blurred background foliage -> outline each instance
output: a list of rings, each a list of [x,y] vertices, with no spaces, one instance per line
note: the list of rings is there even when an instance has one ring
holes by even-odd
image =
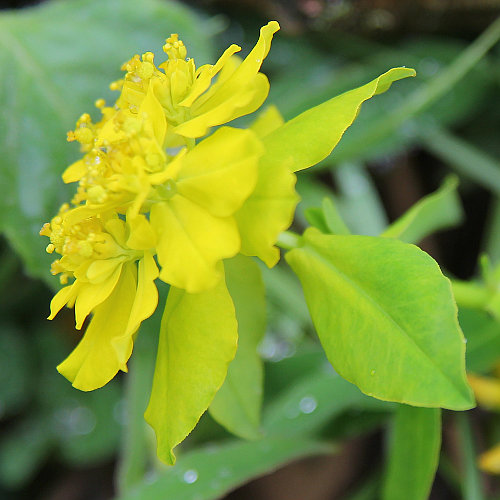
[[[177,466],[167,470],[154,459],[154,437],[141,418],[148,398],[159,319],[158,313],[143,326],[131,365],[131,374],[119,377],[103,389],[90,393],[77,392],[54,369],[77,341],[70,312],[49,324],[45,320],[54,283],[48,271],[51,260],[37,231],[69,196],[60,179],[63,168],[79,156],[76,146],[65,143],[65,135],[81,113],[91,110],[97,97],[113,98],[107,84],[120,77],[120,65],[136,52],[159,51],[165,37],[178,31],[198,65],[212,61],[233,41],[248,51],[257,37],[258,28],[273,18],[283,26],[263,67],[272,82],[269,100],[288,118],[339,93],[369,81],[392,66],[405,65],[417,69],[417,78],[401,82],[363,106],[360,116],[331,157],[299,177],[300,203],[295,228],[300,231],[308,221],[321,225],[328,210],[322,199],[330,198],[355,234],[377,234],[424,196],[436,190],[451,171],[458,175],[459,185],[451,179],[441,188],[442,226],[455,226],[425,238],[421,244],[450,276],[469,281],[479,276],[478,255],[488,254],[491,271],[483,269],[481,290],[491,290],[490,302],[460,304],[460,321],[468,341],[467,364],[472,373],[487,375],[499,370],[500,334],[495,268],[500,262],[500,109],[498,105],[500,46],[494,44],[497,32],[470,45],[500,15],[500,3],[494,1],[296,0],[194,0],[183,2],[160,0],[73,0],[32,3],[12,0],[0,4],[0,149],[0,289],[0,498],[81,499],[205,499],[220,498],[299,499],[303,500],[396,498],[405,450],[395,449],[390,434],[401,435],[410,421],[414,440],[424,440],[424,463],[439,459],[439,430],[435,419],[413,414],[410,420],[397,406],[370,399],[333,373],[319,347],[298,283],[284,263],[264,275],[268,299],[268,330],[259,350],[266,362],[262,439],[248,442],[231,437],[207,415],[183,445]],[[443,445],[431,499],[492,499],[500,497],[499,481],[477,469],[476,456],[500,440],[500,390],[491,405],[459,415],[443,413]],[[432,467],[415,471],[423,483],[431,481]],[[407,498],[427,498],[424,492],[408,491]]]

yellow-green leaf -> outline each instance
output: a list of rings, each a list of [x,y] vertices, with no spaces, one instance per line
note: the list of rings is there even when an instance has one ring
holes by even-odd
[[[415,70],[408,68],[393,68],[372,81],[360,87],[344,93],[302,113],[269,134],[264,139],[266,150],[265,159],[270,163],[281,161],[288,162],[290,169],[296,171],[304,169],[316,164],[330,154],[346,130],[353,122],[359,112],[361,104],[375,95],[387,91],[394,81],[415,75]]]
[[[465,341],[457,320],[457,309],[452,294],[450,282],[442,274],[436,262],[416,246],[385,238],[362,236],[323,235],[317,229],[309,229],[303,236],[303,247],[294,249],[287,254],[287,260],[301,281],[310,313],[328,358],[337,371],[367,394],[380,399],[427,407],[440,407],[458,410],[468,409],[474,406],[474,400],[465,376]]]
[[[255,439],[259,437],[260,415],[262,402],[263,380],[263,363],[258,353],[257,348],[265,333],[266,321],[266,306],[264,285],[259,267],[251,258],[240,255],[232,259],[225,261],[225,268],[227,285],[234,303],[238,325],[238,348],[235,358],[230,364],[226,379],[222,387],[216,395],[210,407],[210,413],[214,419],[234,434],[247,439]]]
[[[224,381],[230,361],[234,358],[237,344],[237,324],[234,307],[223,278],[214,289],[196,294],[189,294],[183,290],[171,287],[162,320],[156,366],[151,397],[145,416],[148,423],[154,428],[156,434],[158,456],[168,464],[176,463],[173,450],[193,429]]]

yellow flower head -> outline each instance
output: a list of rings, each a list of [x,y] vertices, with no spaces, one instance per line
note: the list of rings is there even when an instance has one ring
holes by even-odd
[[[240,47],[230,46],[216,64],[196,68],[193,59],[186,59],[186,48],[176,34],[169,37],[164,47],[169,59],[156,68],[153,53],[133,57],[124,67],[126,74],[123,80],[112,85],[122,91],[115,105],[109,107],[102,99],[95,102],[103,117],[95,124],[86,113],[77,122],[75,130],[68,133],[68,140],[80,142],[84,157],[65,169],[63,181],[78,183],[75,195],[40,232],[51,239],[46,251],[61,254],[52,266],[52,274],[60,274],[61,283],[66,285],[52,299],[50,319],[65,305],[75,308],[76,326],[79,330],[90,313],[94,315],[82,343],[58,369],[78,388],[88,390],[104,385],[119,369],[124,370],[132,349],[132,337],[142,321],[153,313],[158,301],[154,280],[159,276],[166,283],[191,293],[198,293],[214,288],[223,277],[221,261],[241,253],[259,256],[272,266],[276,260],[275,237],[290,224],[297,199],[294,189],[294,175],[284,166],[276,165],[274,173],[262,172],[260,161],[264,153],[261,130],[222,127],[206,138],[201,138],[212,127],[253,111],[261,105],[268,92],[267,78],[258,72],[279,24],[272,22],[263,28],[256,46],[243,62],[232,56]],[[265,214],[267,228],[261,233],[254,230],[255,221],[249,213]],[[283,122],[275,111],[273,115],[276,127]]]

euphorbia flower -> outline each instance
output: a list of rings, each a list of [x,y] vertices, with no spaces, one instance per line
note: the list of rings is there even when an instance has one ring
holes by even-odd
[[[74,280],[56,294],[51,303],[51,320],[64,305],[75,308],[76,325],[79,330],[89,313],[94,315],[80,344],[58,368],[78,389],[89,390],[102,386],[120,370],[126,371],[136,329],[156,309],[158,297],[154,282],[157,277],[171,285],[164,314],[152,393],[146,416],[157,433],[159,456],[171,464],[175,460],[172,449],[187,436],[221,387],[238,345],[237,309],[227,287],[240,265],[243,275],[253,273],[254,282],[259,281],[259,269],[249,257],[257,256],[271,268],[280,258],[275,244],[280,233],[290,227],[298,197],[295,191],[296,172],[325,158],[357,115],[361,103],[389,87],[393,81],[414,74],[403,67],[388,72],[364,86],[329,101],[286,123],[274,106],[265,110],[248,130],[224,126],[205,138],[210,129],[260,108],[270,88],[266,77],[258,71],[279,26],[274,20],[262,28],[257,44],[243,62],[233,55],[240,49],[232,44],[215,64],[197,68],[177,35],[170,35],[164,48],[169,60],[155,67],[153,53],[135,56],[125,65],[126,77],[111,86],[122,91],[114,106],[96,101],[103,118],[95,124],[85,113],[67,139],[79,141],[84,157],[64,171],[63,181],[79,183],[71,206],[67,204],[40,232],[52,239],[46,250],[62,255],[52,266],[52,273],[61,275],[62,284]]]
[[[54,318],[64,305],[75,307],[76,328],[80,329],[88,315],[93,311],[93,316],[82,340],[70,356],[58,366],[58,371],[71,381],[74,387],[86,391],[101,387],[114,377],[119,370],[127,371],[126,364],[132,352],[133,336],[142,322],[152,314],[157,307],[158,295],[154,281],[158,276],[158,269],[153,257],[156,241],[154,233],[145,217],[141,215],[125,222],[115,214],[104,214],[87,218],[74,225],[68,225],[63,218],[70,207],[64,206],[60,213],[44,226],[40,234],[50,237],[51,242],[47,249],[51,253],[55,251],[62,256],[52,264],[52,274],[60,274],[63,284],[73,277],[73,283],[61,289],[52,299],[50,319]]]

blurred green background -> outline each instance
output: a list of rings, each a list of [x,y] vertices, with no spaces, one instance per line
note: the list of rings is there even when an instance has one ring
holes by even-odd
[[[375,235],[424,196],[437,189],[451,171],[459,176],[462,213],[454,217],[454,227],[425,239],[421,246],[436,259],[448,275],[467,280],[477,276],[479,253],[486,252],[494,265],[500,262],[500,105],[500,53],[498,28],[471,45],[500,14],[500,2],[470,1],[243,0],[174,2],[165,0],[68,0],[28,5],[24,2],[3,2],[0,17],[0,283],[0,498],[81,499],[192,499],[229,498],[320,500],[379,498],[389,446],[387,438],[394,407],[368,398],[332,373],[318,345],[298,282],[284,265],[264,274],[268,299],[268,331],[259,351],[266,361],[263,427],[267,437],[248,443],[232,437],[206,415],[181,449],[179,464],[168,471],[154,459],[154,437],[141,418],[149,391],[159,317],[155,315],[143,328],[130,365],[139,367],[134,375],[121,376],[102,389],[88,394],[76,391],[54,369],[77,342],[70,310],[50,323],[45,320],[55,283],[49,272],[51,258],[43,251],[47,241],[37,235],[42,224],[51,218],[70,191],[59,180],[63,169],[78,157],[77,147],[64,139],[82,112],[92,112],[96,98],[114,99],[107,84],[120,77],[120,65],[134,54],[150,50],[159,53],[167,35],[178,31],[198,65],[214,61],[230,43],[238,43],[246,54],[256,41],[259,27],[274,18],[282,24],[263,69],[272,82],[268,102],[276,104],[287,119],[333,96],[368,81],[393,66],[415,67],[417,78],[396,83],[390,91],[369,101],[332,156],[310,171],[300,173],[298,187],[301,198],[294,229],[301,230],[325,196],[334,200],[353,233]],[[478,472],[474,457],[500,440],[500,422],[495,411],[477,409],[462,416],[446,413],[441,460],[431,499],[499,499],[500,491],[496,478]],[[461,310],[461,323],[469,342],[468,366],[477,373],[491,373],[500,357],[500,326],[497,319],[481,310]]]

